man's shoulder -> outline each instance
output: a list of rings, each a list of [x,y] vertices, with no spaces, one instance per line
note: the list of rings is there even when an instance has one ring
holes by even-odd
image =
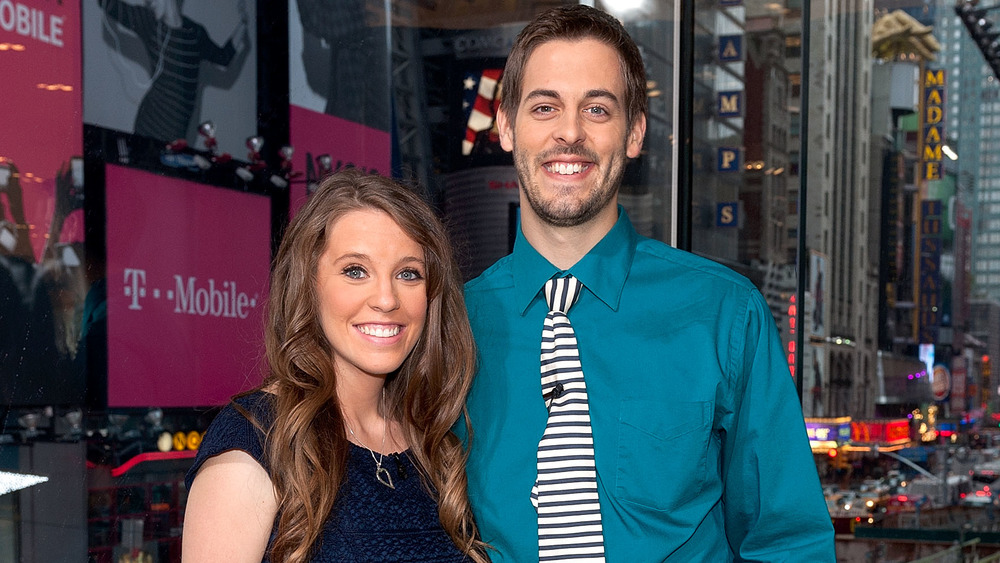
[[[752,290],[757,288],[752,282],[744,276],[728,267],[711,259],[686,251],[678,249],[658,240],[647,238],[641,238],[636,247],[636,263],[634,267],[647,268],[670,274],[663,279],[669,279],[674,281],[686,281],[703,283],[709,282],[734,289]]]
[[[512,255],[507,255],[497,261],[476,277],[466,282],[465,287],[466,296],[474,295],[479,292],[490,291],[513,286],[513,276],[511,268]]]

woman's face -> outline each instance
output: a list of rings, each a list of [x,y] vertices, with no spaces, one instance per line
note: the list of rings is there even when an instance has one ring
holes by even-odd
[[[317,291],[319,303],[319,319],[325,335],[332,346],[338,378],[384,376],[396,370],[408,356],[419,339],[425,324],[427,309],[426,267],[423,248],[409,237],[388,214],[377,210],[356,210],[347,213],[335,221],[328,231],[325,251],[320,257],[317,272]]]

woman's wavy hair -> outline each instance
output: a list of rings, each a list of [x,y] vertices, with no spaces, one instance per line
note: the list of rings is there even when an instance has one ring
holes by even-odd
[[[269,374],[261,387],[274,393],[275,421],[266,438],[267,459],[276,493],[279,511],[270,556],[274,562],[305,562],[312,554],[344,478],[350,448],[338,399],[332,347],[323,333],[318,315],[317,269],[332,224],[351,210],[375,210],[388,214],[424,251],[428,305],[425,327],[414,348],[397,371],[386,379],[385,417],[399,422],[424,484],[437,502],[441,525],[461,551],[475,561],[487,561],[467,499],[466,450],[450,428],[461,417],[469,428],[464,402],[476,369],[475,346],[463,299],[462,279],[445,229],[431,207],[410,188],[385,177],[350,169],[327,176],[293,219],[284,236],[272,268],[265,337]]]
[[[555,40],[579,41],[586,39],[595,39],[613,48],[617,52],[625,85],[625,98],[622,102],[626,112],[627,125],[631,127],[639,116],[647,114],[648,106],[645,69],[639,49],[622,24],[612,16],[599,9],[579,4],[570,4],[556,7],[539,14],[518,35],[507,59],[502,77],[503,90],[499,110],[505,114],[510,122],[514,122],[522,94],[524,71],[529,58],[536,48],[545,43]]]

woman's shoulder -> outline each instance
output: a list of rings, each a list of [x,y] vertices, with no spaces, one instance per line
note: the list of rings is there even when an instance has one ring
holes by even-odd
[[[264,391],[256,391],[235,397],[220,410],[208,427],[199,446],[194,463],[187,473],[186,482],[189,487],[202,464],[212,457],[231,450],[242,450],[267,469],[264,451],[264,439],[273,422],[273,395]]]
[[[264,391],[259,390],[234,397],[230,402],[223,406],[206,430],[205,439],[213,435],[217,438],[239,439],[248,434],[265,434],[273,423],[274,415],[274,395]]]

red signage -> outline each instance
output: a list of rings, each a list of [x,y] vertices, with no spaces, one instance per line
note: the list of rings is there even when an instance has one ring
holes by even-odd
[[[895,444],[910,441],[910,430],[909,421],[905,419],[895,419],[897,420],[873,421],[855,421],[851,423],[851,441],[857,443],[868,443]]]

